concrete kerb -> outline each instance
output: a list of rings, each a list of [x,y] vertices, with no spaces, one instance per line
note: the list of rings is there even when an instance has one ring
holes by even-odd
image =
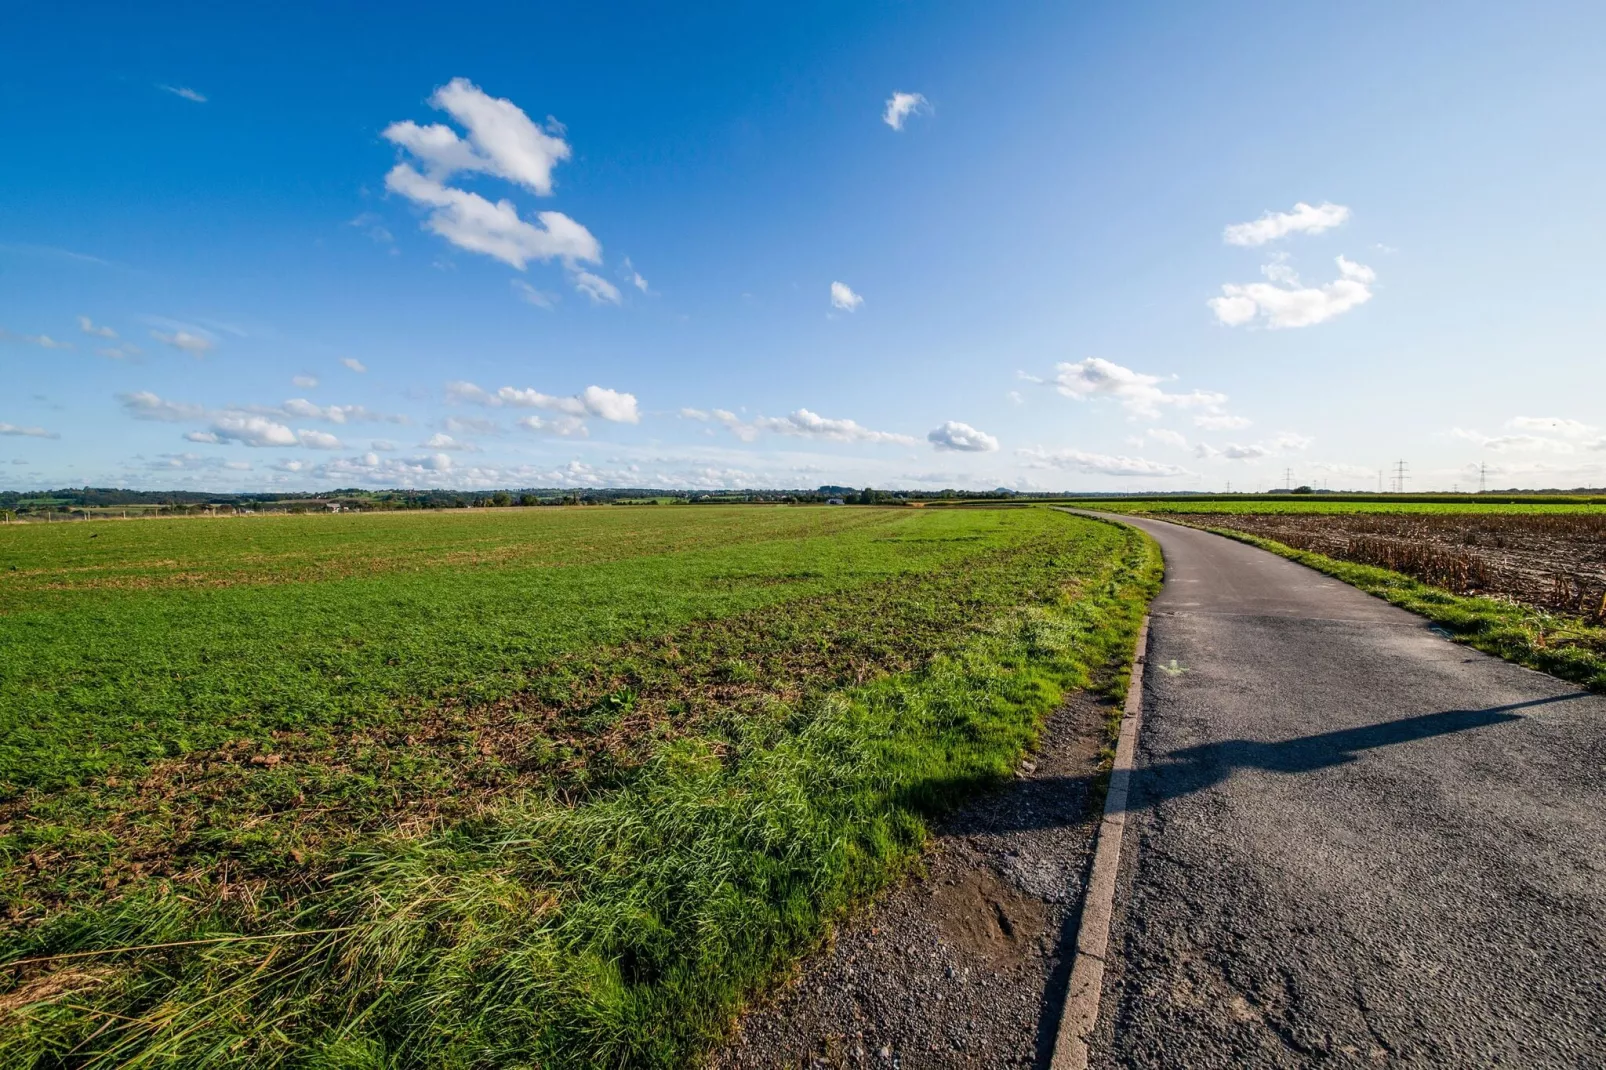
[[[1050,1063],[1051,1070],[1085,1070],[1089,1061],[1089,1041],[1098,1021],[1122,844],[1137,736],[1140,729],[1149,620],[1146,614],[1137,637],[1128,690],[1090,877],[1086,888],[1066,996]]]

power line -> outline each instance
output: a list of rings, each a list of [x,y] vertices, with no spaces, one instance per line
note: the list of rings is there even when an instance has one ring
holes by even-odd
[[[1395,492],[1404,494],[1405,490],[1405,485],[1408,478],[1407,471],[1408,466],[1406,461],[1402,459],[1395,462],[1395,473],[1394,480]]]

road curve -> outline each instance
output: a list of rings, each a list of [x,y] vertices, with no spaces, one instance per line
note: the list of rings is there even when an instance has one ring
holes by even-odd
[[[1452,643],[1415,616],[1285,559],[1209,533],[1142,518],[1124,518],[1156,537],[1165,553],[1168,576],[1152,611],[1144,710],[1116,923],[1092,1065],[1109,1067],[1412,1066],[1606,1067],[1606,698]]]

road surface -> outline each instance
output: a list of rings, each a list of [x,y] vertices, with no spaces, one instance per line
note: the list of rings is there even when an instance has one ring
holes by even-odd
[[[1223,537],[1147,519],[1131,519],[1160,542],[1168,564],[1165,588],[1153,604],[1144,710],[1117,917],[1092,1065],[1109,1067],[1414,1066],[1606,1067],[1606,698],[1451,643],[1421,619],[1299,565]]]

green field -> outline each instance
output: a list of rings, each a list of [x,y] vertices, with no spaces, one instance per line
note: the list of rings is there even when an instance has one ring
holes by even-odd
[[[1158,555],[1136,532],[1043,509],[701,508],[584,508],[138,521],[0,527],[0,964],[0,1065],[24,1067],[152,1065],[357,1067],[680,1066],[717,1039],[741,1003],[822,937],[831,918],[899,876],[919,853],[928,817],[1009,772],[1067,689],[1119,685],[1141,609],[1157,583]]]

